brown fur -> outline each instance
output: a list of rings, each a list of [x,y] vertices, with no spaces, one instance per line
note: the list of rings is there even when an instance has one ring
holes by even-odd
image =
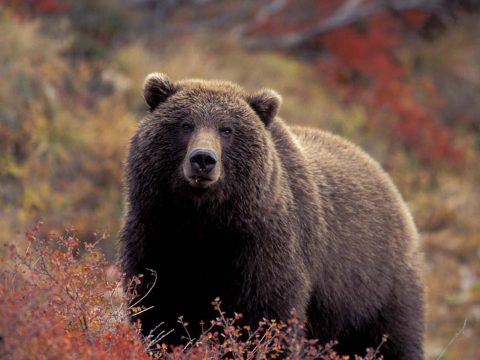
[[[282,99],[271,89],[249,94],[235,84],[217,81],[190,80],[173,83],[162,74],[151,74],[145,82],[145,97],[150,109],[132,139],[125,173],[128,208],[121,239],[121,264],[128,277],[154,269],[158,275],[157,285],[141,304],[155,308],[140,315],[146,334],[163,320],[167,328],[176,328],[170,341],[180,341],[175,319],[182,314],[192,324],[215,317],[210,302],[219,295],[227,311],[243,313],[246,322],[253,325],[263,317],[287,320],[293,307],[308,324],[309,334],[323,342],[333,339],[339,340],[338,351],[343,354],[364,353],[365,349],[379,344],[384,333],[390,337],[383,349],[386,359],[422,359],[423,313],[423,295],[416,230],[408,209],[389,177],[374,160],[349,142],[326,132],[307,128],[289,127],[276,115]],[[211,181],[199,186],[189,178],[191,167],[188,156],[199,141],[219,157]],[[146,293],[146,280],[140,293]]]

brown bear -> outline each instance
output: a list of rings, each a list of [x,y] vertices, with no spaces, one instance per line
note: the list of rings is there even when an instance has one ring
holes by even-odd
[[[222,81],[189,80],[172,82],[164,74],[154,73],[147,77],[144,87],[144,96],[149,109],[131,140],[125,171],[127,212],[121,236],[121,265],[127,277],[156,272],[155,284],[146,276],[139,291],[140,304],[151,309],[135,317],[141,319],[144,334],[149,334],[161,324],[164,330],[175,329],[164,342],[178,343],[182,334],[176,319],[181,316],[193,326],[216,317],[211,301],[219,296],[227,313],[241,312],[245,322],[254,325],[263,318],[287,320],[294,308],[299,317],[307,322],[309,336],[323,343],[336,338],[339,342],[337,351],[344,355],[364,354],[366,347],[377,347],[385,333],[390,337],[381,350],[386,359],[423,359],[423,291],[416,229],[406,205],[389,177],[372,158],[344,139],[320,130],[287,126],[277,115],[282,99],[271,89],[250,94],[236,84]]]

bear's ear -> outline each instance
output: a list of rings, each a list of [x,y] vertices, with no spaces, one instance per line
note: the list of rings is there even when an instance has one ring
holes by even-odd
[[[158,105],[166,100],[170,96],[174,94],[178,90],[172,82],[168,78],[165,74],[159,73],[150,73],[146,78],[144,84],[144,96],[145,100],[151,111],[155,109]]]
[[[268,89],[267,90],[263,90],[251,95],[247,96],[247,101],[260,118],[265,125],[268,126],[277,114],[281,104],[282,100],[281,96],[276,92],[272,90]]]

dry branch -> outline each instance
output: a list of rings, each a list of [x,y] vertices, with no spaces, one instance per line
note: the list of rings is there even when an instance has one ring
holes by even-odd
[[[245,46],[253,48],[286,49],[296,47],[305,43],[317,36],[334,29],[355,23],[377,13],[384,11],[400,11],[413,10],[438,11],[441,7],[443,0],[375,0],[371,1],[357,0],[346,0],[332,15],[322,19],[316,24],[306,30],[279,37],[257,37],[240,35],[240,39]]]

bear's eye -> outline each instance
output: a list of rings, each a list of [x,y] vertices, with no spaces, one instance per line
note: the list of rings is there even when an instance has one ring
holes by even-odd
[[[233,131],[231,127],[221,127],[219,130],[220,134],[227,137],[231,135]]]
[[[184,132],[191,132],[193,129],[193,125],[189,123],[185,122],[186,123],[182,123],[181,127]]]

